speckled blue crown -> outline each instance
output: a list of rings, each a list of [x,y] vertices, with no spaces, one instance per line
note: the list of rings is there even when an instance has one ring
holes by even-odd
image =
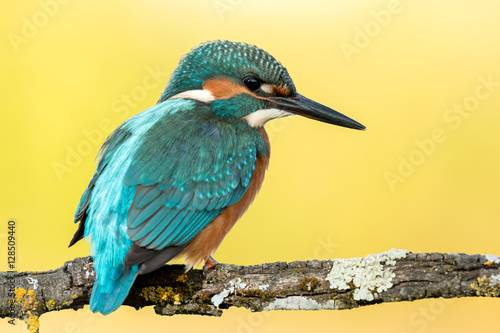
[[[202,82],[210,78],[222,76],[243,78],[247,76],[253,76],[258,78],[265,82],[272,82],[278,85],[282,84],[287,86],[293,91],[295,91],[295,86],[286,69],[271,55],[265,51],[255,46],[244,43],[228,41],[217,40],[198,45],[182,58],[178,66],[173,73],[169,82],[159,101],[159,103],[183,91],[198,89],[202,89]]]

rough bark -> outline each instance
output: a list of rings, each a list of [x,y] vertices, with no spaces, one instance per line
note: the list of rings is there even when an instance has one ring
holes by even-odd
[[[137,308],[154,305],[156,313],[160,315],[190,314],[220,316],[223,310],[232,306],[249,308],[253,311],[263,311],[281,309],[313,310],[318,309],[347,309],[384,302],[412,301],[417,299],[443,297],[447,298],[477,296],[500,297],[500,258],[492,255],[443,254],[439,253],[413,253],[399,250],[397,255],[385,253],[363,258],[266,263],[258,265],[242,266],[220,264],[205,276],[201,270],[191,270],[185,274],[183,266],[175,265],[166,266],[150,274],[138,277],[124,304]],[[31,332],[38,331],[38,317],[46,312],[67,309],[79,309],[88,304],[95,276],[91,257],[73,259],[55,270],[43,272],[0,272],[0,317],[14,317],[26,321]]]

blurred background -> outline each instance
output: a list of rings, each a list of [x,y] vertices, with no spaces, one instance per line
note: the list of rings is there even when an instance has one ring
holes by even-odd
[[[500,254],[500,174],[500,36],[499,3],[490,1],[421,1],[399,0],[371,1],[161,1],[33,0],[2,2],[1,20],[0,207],[0,271],[7,270],[6,237],[8,219],[17,220],[17,271],[39,271],[54,269],[75,257],[89,255],[87,242],[66,248],[77,226],[72,223],[74,211],[95,167],[94,158],[107,135],[127,118],[155,104],[181,56],[202,41],[221,39],[248,42],[267,50],[286,66],[300,93],[337,110],[368,126],[365,133],[294,117],[277,120],[265,125],[272,141],[272,160],[260,195],[243,219],[237,223],[214,256],[219,262],[245,265],[279,261],[358,257],[395,248],[421,252],[454,252]],[[471,298],[445,301],[440,299],[372,306],[346,311],[285,311],[254,313],[244,309],[228,309],[221,318],[191,316],[157,317],[151,307],[138,311],[125,306],[109,316],[93,315],[89,310],[53,312],[41,316],[41,332],[177,331],[230,332],[395,332],[498,332],[499,300]],[[15,327],[1,319],[1,332],[26,332],[25,323],[17,321]]]

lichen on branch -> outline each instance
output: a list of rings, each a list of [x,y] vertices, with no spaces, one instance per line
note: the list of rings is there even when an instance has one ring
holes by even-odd
[[[138,277],[124,303],[137,309],[153,305],[158,315],[190,314],[220,316],[223,310],[232,306],[249,308],[253,311],[290,310],[345,309],[385,302],[413,301],[418,299],[442,297],[448,298],[461,297],[500,297],[500,257],[492,255],[469,255],[465,254],[417,253],[394,249],[387,252],[367,256],[363,258],[266,263],[258,265],[244,266],[220,264],[205,276],[201,270],[190,270],[186,274],[182,265],[167,265],[152,273]],[[0,318],[14,317],[25,321],[30,332],[37,332],[39,328],[39,317],[46,312],[67,309],[79,309],[88,304],[95,276],[91,257],[84,257],[69,261],[56,270],[43,272],[0,273]]]

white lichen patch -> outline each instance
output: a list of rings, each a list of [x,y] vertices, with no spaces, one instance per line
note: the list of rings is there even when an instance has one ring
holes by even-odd
[[[494,275],[490,277],[490,285],[493,287],[499,286],[500,284],[500,274],[496,274],[498,275]]]
[[[355,288],[353,296],[354,300],[363,300],[370,301],[374,300],[374,292],[382,292],[387,290],[392,287],[392,279],[396,276],[391,269],[382,265],[395,265],[397,259],[405,258],[409,251],[405,250],[392,249],[386,252],[378,254],[371,254],[363,258],[338,259],[334,259],[332,269],[326,278],[330,283],[331,289],[345,290],[350,289],[353,284]]]
[[[88,280],[89,276],[93,276],[96,274],[94,273],[96,272],[92,271],[85,270],[85,278],[87,278]]]
[[[225,289],[221,292],[218,294],[214,295],[211,299],[212,303],[217,307],[224,301],[225,297],[229,296],[230,293],[234,291],[234,287],[233,290],[229,289]]]
[[[27,276],[26,278],[28,282],[28,283],[33,285],[33,290],[36,290],[38,287],[38,280],[30,276]]]
[[[239,277],[238,280],[236,282],[232,281],[230,281],[230,286],[233,287],[240,289],[244,289],[246,286],[246,284],[244,282],[243,283]]]
[[[269,284],[264,284],[259,286],[258,285],[258,289],[262,291],[267,290],[269,288]]]
[[[271,302],[263,309],[264,311],[279,310],[312,310],[333,309],[337,308],[336,302],[332,300],[327,301],[325,304],[321,304],[314,300],[303,296],[289,296],[291,297],[281,298],[277,299]]]
[[[485,257],[489,262],[496,264],[500,263],[500,256],[492,255],[490,254],[486,254]]]
[[[224,301],[224,299],[232,293],[234,293],[235,289],[244,289],[246,286],[246,284],[240,280],[242,279],[238,277],[237,281],[229,281],[230,287],[215,295],[211,298],[212,303],[217,307]]]
[[[323,309],[334,310],[339,308],[337,301],[333,300],[329,300],[323,305]]]

